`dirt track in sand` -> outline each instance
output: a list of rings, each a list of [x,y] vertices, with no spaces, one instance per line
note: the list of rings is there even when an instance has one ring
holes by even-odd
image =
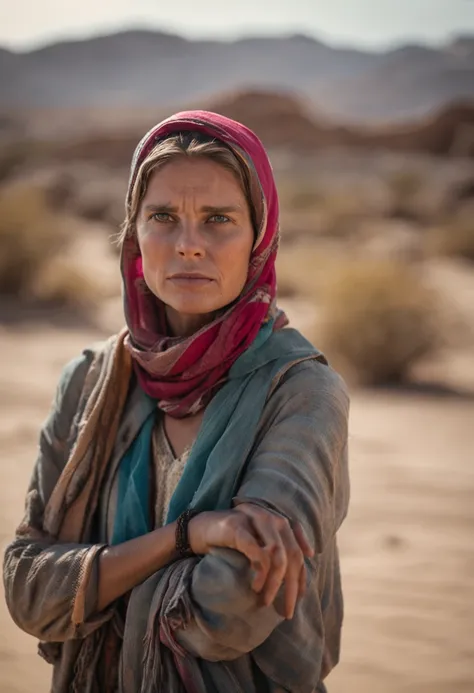
[[[429,396],[420,394],[353,393],[351,433],[352,509],[340,535],[346,610],[342,662],[328,682],[329,693],[474,693],[474,397]],[[3,550],[21,516],[24,494],[35,455],[38,429],[45,416],[61,366],[88,343],[98,338],[92,331],[28,326],[0,330],[0,541]],[[5,693],[47,693],[50,668],[37,657],[35,640],[19,631],[9,618],[2,598],[0,602],[0,692]]]

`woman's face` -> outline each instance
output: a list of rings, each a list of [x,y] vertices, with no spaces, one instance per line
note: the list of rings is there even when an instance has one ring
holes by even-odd
[[[143,260],[143,271],[147,286],[166,306],[167,318],[173,334],[183,336],[191,334],[213,319],[215,312],[235,300],[245,286],[254,237],[249,208],[243,191],[237,179],[230,171],[214,161],[204,158],[189,159],[183,156],[175,159],[151,175],[146,193],[140,207],[137,220],[138,240]]]

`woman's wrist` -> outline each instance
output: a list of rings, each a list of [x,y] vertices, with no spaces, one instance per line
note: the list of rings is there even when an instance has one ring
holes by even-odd
[[[148,547],[148,554],[151,562],[152,572],[156,572],[165,566],[171,564],[179,558],[176,548],[175,536],[176,534],[176,521],[162,527],[155,529],[139,538],[131,541],[143,540],[142,550],[146,552]]]
[[[198,511],[191,509],[187,509],[179,516],[176,522],[175,535],[175,548],[179,558],[184,558],[196,555],[191,545],[189,533],[189,526],[191,521],[198,513]]]
[[[212,514],[218,514],[213,511],[204,511],[191,518],[188,524],[188,542],[193,554],[202,556],[208,553],[209,548],[207,544],[207,540],[206,523],[214,518],[211,519]]]

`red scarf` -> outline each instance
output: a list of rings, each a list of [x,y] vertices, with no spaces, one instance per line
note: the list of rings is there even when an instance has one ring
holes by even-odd
[[[127,203],[140,165],[159,140],[174,132],[183,131],[198,131],[216,138],[227,144],[248,169],[254,190],[262,197],[255,204],[262,212],[257,237],[250,260],[246,285],[236,301],[219,313],[216,319],[191,336],[183,338],[171,337],[167,332],[164,304],[147,290],[144,282],[141,257],[136,234],[127,238],[123,244],[121,264],[124,287],[125,315],[129,331],[127,345],[131,352],[137,376],[144,391],[158,402],[158,406],[172,416],[177,418],[196,413],[205,406],[223,383],[230,368],[241,354],[252,344],[260,328],[267,320],[275,318],[275,330],[286,325],[286,317],[276,309],[276,286],[275,261],[279,238],[279,211],[277,193],[270,163],[262,144],[254,133],[241,124],[217,114],[203,111],[189,111],[177,114],[157,125],[141,140],[133,156]]]

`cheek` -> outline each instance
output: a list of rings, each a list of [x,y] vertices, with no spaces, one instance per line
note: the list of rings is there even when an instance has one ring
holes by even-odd
[[[154,239],[153,234],[149,233],[146,229],[138,227],[137,234],[138,242],[140,249],[142,255],[144,256],[152,250],[153,246],[156,242],[156,239]]]
[[[166,245],[161,241],[158,234],[142,232],[138,234],[138,242],[144,265],[152,265],[156,267],[163,263],[166,253]]]
[[[148,233],[138,233],[138,241],[142,259],[143,273],[145,281],[149,288],[155,293],[161,286],[166,267],[166,248],[160,243],[159,238],[156,234]]]
[[[249,268],[249,263],[253,245],[253,236],[251,241],[239,239],[225,254],[225,266],[224,277],[228,277],[229,281],[228,283],[229,287],[238,292],[242,290],[247,280]]]

